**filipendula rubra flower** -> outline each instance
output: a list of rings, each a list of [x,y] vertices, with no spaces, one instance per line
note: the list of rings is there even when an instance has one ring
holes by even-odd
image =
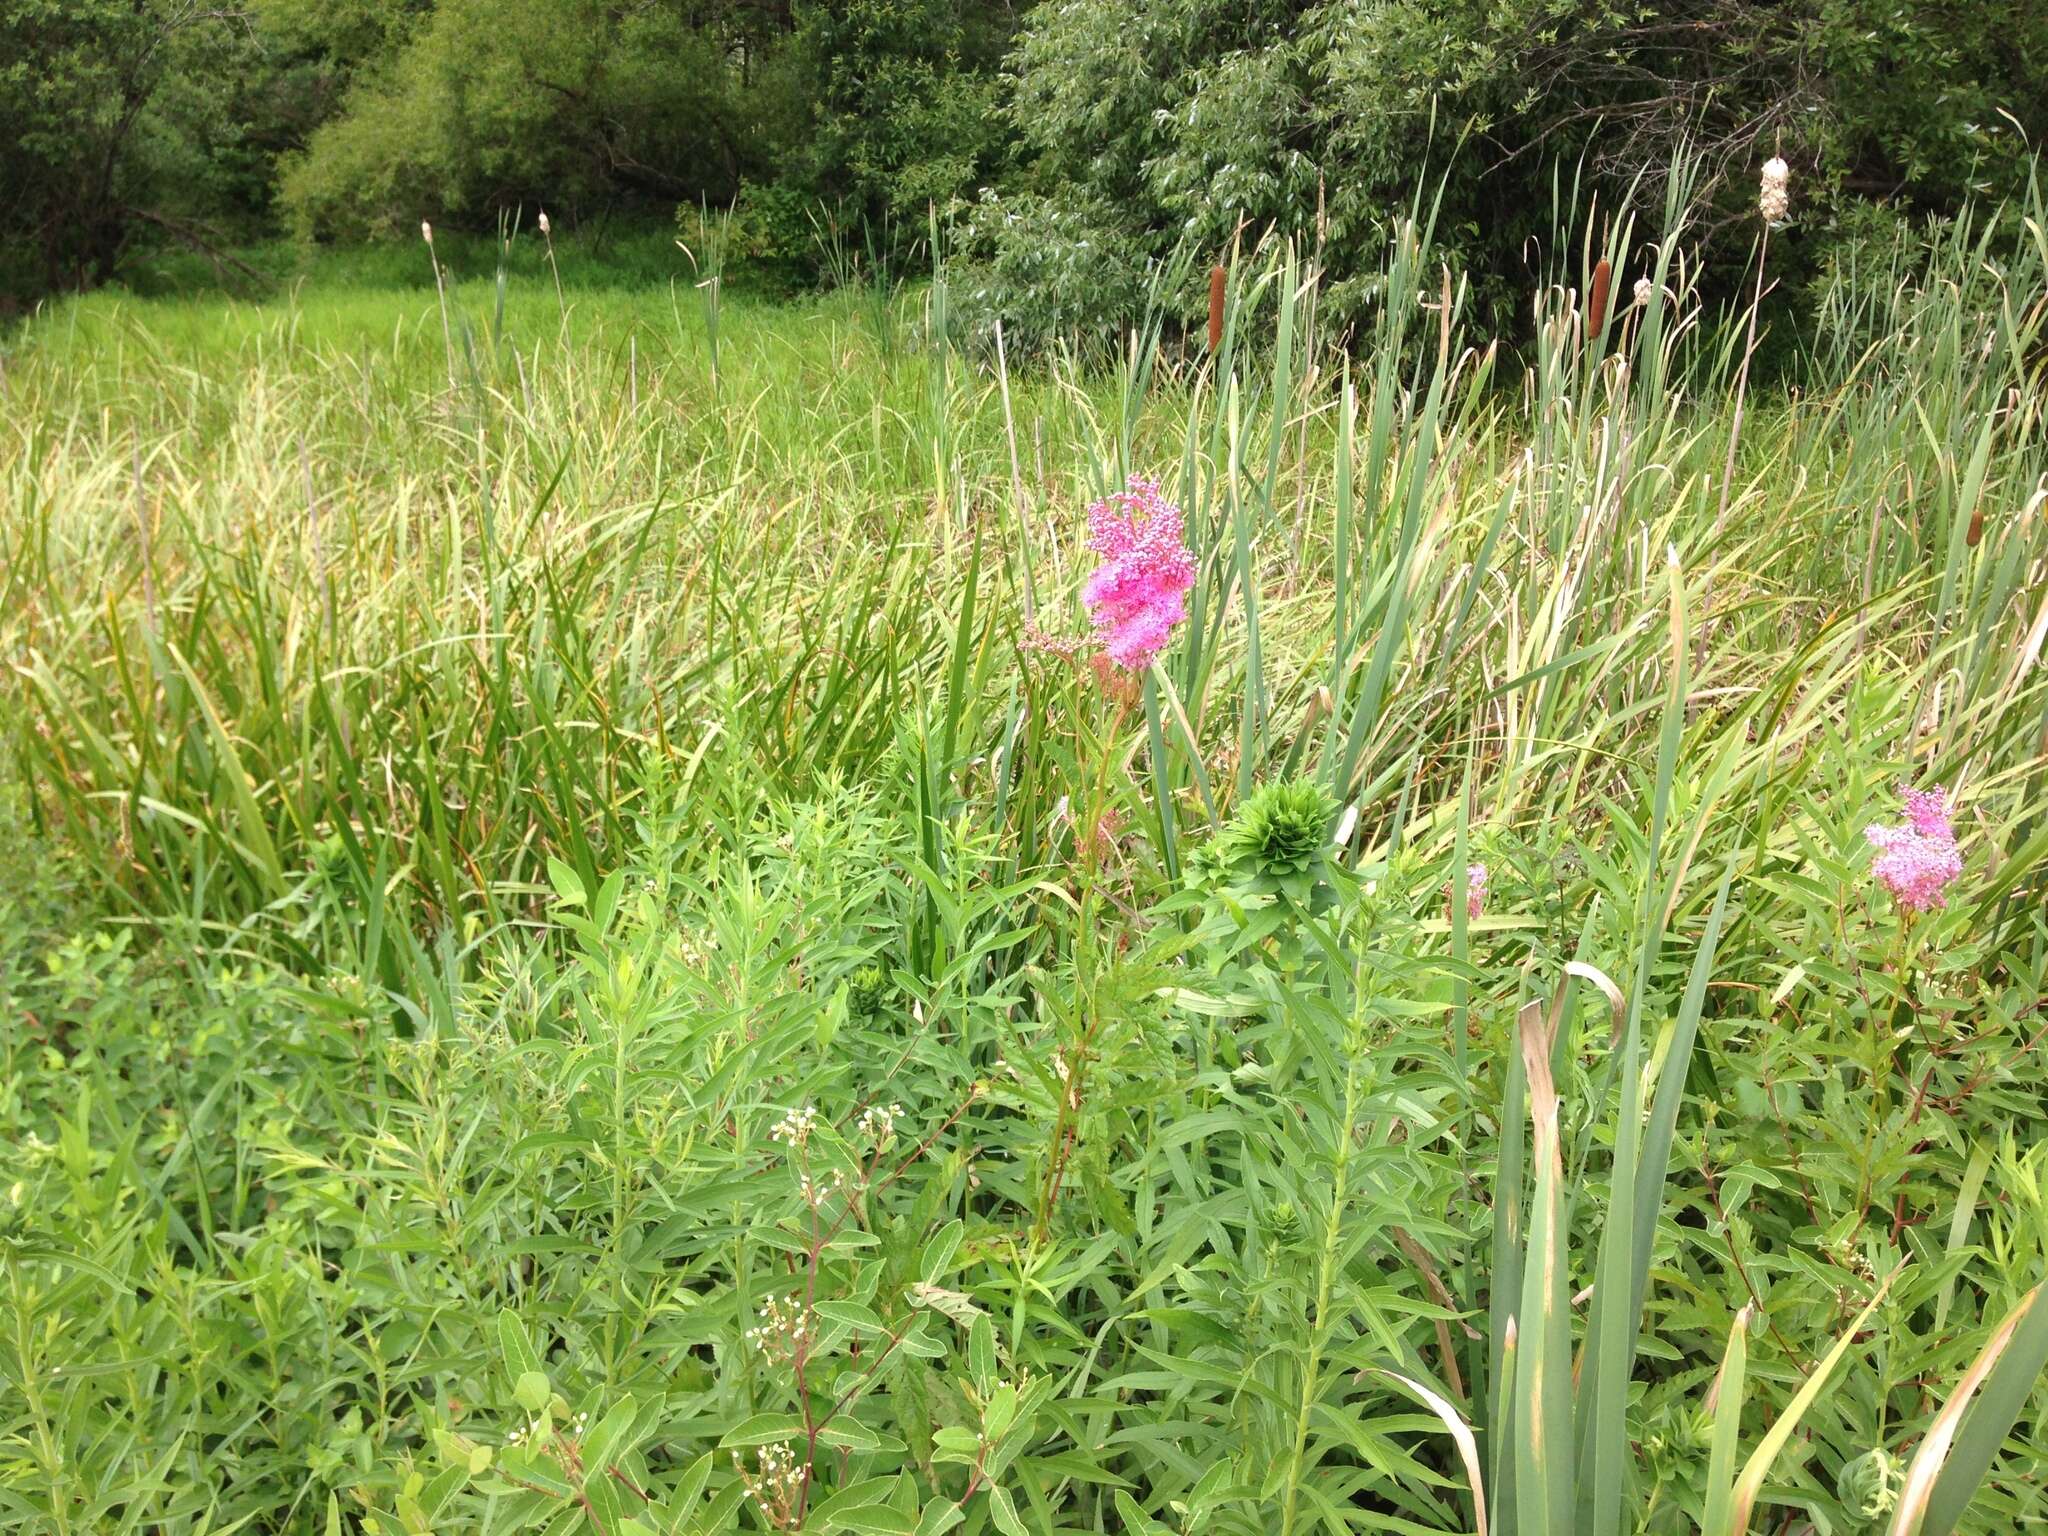
[[[1902,789],[1906,820],[1901,826],[1874,825],[1866,829],[1866,839],[1879,850],[1872,872],[1903,909],[1918,912],[1945,905],[1945,890],[1961,873],[1962,862],[1949,818],[1946,791],[1938,785],[1929,791]]]
[[[1483,863],[1471,863],[1467,868],[1465,905],[1468,919],[1475,920],[1479,918],[1483,910],[1488,891],[1490,874],[1488,866]],[[1454,879],[1446,885],[1447,904],[1456,900],[1456,883]]]
[[[1132,671],[1143,671],[1167,644],[1173,631],[1186,617],[1186,595],[1194,583],[1195,561],[1186,546],[1181,509],[1164,499],[1157,484],[1133,475],[1125,489],[1089,506],[1089,545],[1104,561],[1087,579],[1082,597],[1104,651],[1117,666]]]

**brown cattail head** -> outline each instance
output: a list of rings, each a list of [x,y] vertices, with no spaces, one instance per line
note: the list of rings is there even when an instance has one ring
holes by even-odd
[[[1220,347],[1223,335],[1227,275],[1225,267],[1220,263],[1213,265],[1210,274],[1208,325],[1207,339],[1209,352],[1213,355]]]
[[[1606,320],[1611,280],[1611,267],[1608,259],[1602,258],[1597,264],[1593,272],[1588,319],[1588,336],[1598,336]]]
[[[1981,507],[1974,511],[1966,531],[1966,544],[1973,549],[1978,547],[1982,539],[1984,526],[1984,515]]]

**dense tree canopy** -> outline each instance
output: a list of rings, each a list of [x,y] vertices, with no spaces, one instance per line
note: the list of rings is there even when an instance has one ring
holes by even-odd
[[[921,229],[927,204],[959,212],[987,301],[1045,327],[1095,324],[1132,302],[1149,263],[1182,242],[1213,252],[1243,234],[1284,233],[1322,252],[1338,307],[1363,305],[1385,225],[1421,193],[1444,196],[1438,232],[1499,301],[1526,288],[1528,237],[1547,233],[1553,176],[1593,177],[1607,205],[1692,145],[1721,220],[1744,218],[1760,160],[1781,151],[1797,173],[1790,270],[1900,213],[1942,213],[2017,185],[2048,127],[2048,9],[2034,0],[1052,0],[998,0],[250,0],[240,9],[184,0],[0,0],[0,184],[12,216],[0,239],[0,293],[103,282],[140,246],[177,240],[219,249],[268,231],[343,241],[410,231],[421,215],[486,228],[501,211],[547,205],[560,219],[738,203],[745,250],[800,279],[816,268],[816,227]],[[1752,225],[1722,244],[1739,261]]]
[[[1028,172],[977,221],[1002,303],[1040,309],[1054,323],[1085,323],[1130,300],[1138,263],[1183,240],[1218,251],[1239,232],[1278,232],[1323,250],[1342,302],[1361,298],[1385,224],[1423,193],[1444,192],[1438,231],[1500,300],[1526,290],[1528,238],[1548,234],[1554,175],[1593,177],[1610,204],[1640,178],[1653,184],[1684,147],[1694,153],[1722,222],[1753,211],[1756,167],[1776,151],[1799,172],[1795,215],[1804,236],[1845,237],[1872,204],[1947,214],[1971,194],[1995,196],[2019,184],[2048,126],[2048,6],[2021,0],[1402,0],[1048,0],[1033,12],[1016,46],[1007,114],[1028,149]],[[1753,222],[1723,249],[1745,251]]]
[[[665,201],[732,198],[743,179],[761,173],[789,92],[782,87],[784,19],[757,5],[608,4],[601,0],[441,0],[361,65],[336,114],[285,162],[280,190],[286,210],[303,231],[325,236],[410,229],[421,216],[489,217],[494,208],[547,202],[558,210],[598,207],[616,198]]]
[[[559,220],[623,211],[666,218],[678,204],[756,205],[757,247],[811,246],[809,210],[858,226],[946,203],[991,175],[1002,138],[996,75],[1017,19],[1007,0],[252,0],[242,9],[182,0],[0,0],[0,183],[18,217],[0,236],[0,290],[15,295],[106,280],[145,235],[218,248],[272,229],[342,240],[410,232],[422,216],[487,227],[500,211],[548,206]]]
[[[190,208],[231,206],[257,195],[266,176],[263,129],[272,112],[250,87],[246,70],[249,37],[201,5],[180,0],[9,0],[0,6],[0,205],[7,209],[5,232],[0,235],[0,294],[16,294],[45,286],[92,283],[110,276],[133,239],[146,229],[176,230]]]

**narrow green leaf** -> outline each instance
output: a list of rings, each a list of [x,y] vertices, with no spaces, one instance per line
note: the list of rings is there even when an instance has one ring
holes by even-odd
[[[502,1361],[508,1376],[515,1382],[528,1373],[544,1374],[542,1364],[531,1344],[521,1321],[516,1313],[508,1309],[499,1313],[498,1328]]]
[[[1550,1060],[1566,994],[1562,983],[1550,1009],[1532,1001],[1522,1010],[1518,1030],[1523,1069],[1529,1085],[1532,1163],[1534,1175],[1527,1253],[1518,1317],[1521,1323],[1514,1395],[1516,1536],[1572,1536],[1574,1438],[1570,1389],[1570,1328],[1563,1254],[1562,1156],[1559,1141],[1559,1103]]]
[[[1018,1515],[1012,1497],[1005,1488],[998,1485],[989,1487],[988,1492],[994,1525],[1007,1536],[1030,1536]]]
[[[807,1529],[852,1531],[861,1536],[914,1536],[919,1524],[908,1515],[886,1504],[870,1503],[843,1508],[826,1517],[814,1518],[805,1525]]]
[[[1702,1531],[1709,1533],[1725,1530],[1729,1518],[1742,1413],[1748,1330],[1754,1307],[1746,1304],[1738,1313],[1711,1391],[1709,1405],[1713,1426]]]
[[[733,1449],[771,1444],[782,1441],[803,1438],[806,1424],[800,1415],[786,1413],[760,1413],[749,1417],[725,1433],[718,1442],[719,1449]]]
[[[956,1218],[945,1225],[926,1243],[919,1260],[919,1278],[927,1285],[933,1284],[951,1268],[954,1256],[964,1233],[964,1222]]]

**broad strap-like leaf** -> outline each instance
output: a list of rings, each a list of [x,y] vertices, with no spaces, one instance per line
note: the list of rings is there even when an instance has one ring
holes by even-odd
[[[1570,1317],[1566,1294],[1559,1105],[1550,1056],[1568,995],[1569,983],[1560,986],[1548,1011],[1538,1004],[1523,1008],[1518,1031],[1523,1067],[1529,1085],[1533,1187],[1527,1255],[1524,1268],[1514,1397],[1517,1536],[1572,1536],[1574,1450],[1570,1374]]]
[[[1473,1497],[1474,1517],[1474,1536],[1488,1536],[1486,1496],[1476,1440],[1471,1428],[1447,1400],[1424,1384],[1394,1371],[1377,1368],[1376,1373],[1394,1381],[1420,1400],[1444,1425],[1457,1447]]]
[[[2038,1285],[2024,1296],[1994,1333],[1937,1419],[1911,1469],[1899,1506],[1902,1518],[1915,1487],[1914,1474],[1935,1449],[1936,1431],[1944,1427],[1951,1439],[1933,1460],[1924,1516],[1917,1528],[1921,1536],[1950,1536],[2020,1413],[2024,1410],[2048,1362],[2048,1300],[2043,1299],[2043,1286]],[[1962,1414],[1974,1395],[1975,1405],[1965,1418]],[[1944,1424],[1952,1411],[1957,1422]]]

